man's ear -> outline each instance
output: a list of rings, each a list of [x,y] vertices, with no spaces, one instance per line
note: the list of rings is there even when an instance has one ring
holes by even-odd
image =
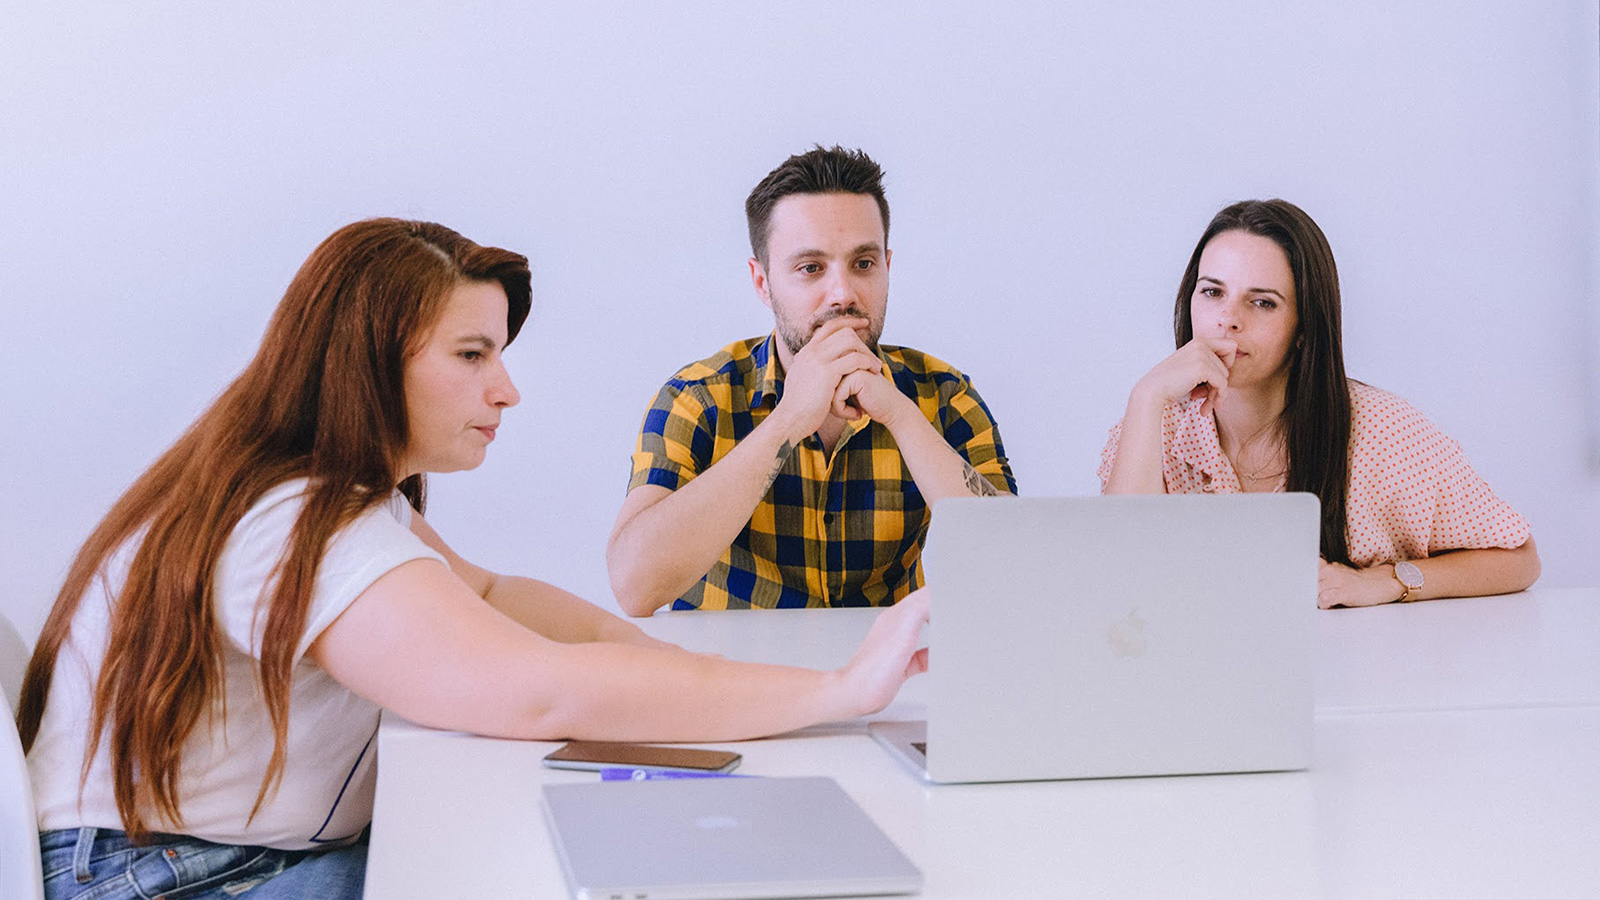
[[[748,258],[748,263],[752,285],[763,304],[771,310],[772,304],[765,268],[755,256]]]

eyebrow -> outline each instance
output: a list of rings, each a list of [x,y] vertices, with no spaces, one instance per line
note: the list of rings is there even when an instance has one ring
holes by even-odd
[[[464,344],[475,344],[487,350],[494,349],[497,345],[494,339],[482,333],[469,333],[458,336],[455,341],[458,346]]]
[[[1246,290],[1245,293],[1257,293],[1270,294],[1281,299],[1286,299],[1284,295],[1277,290],[1272,288],[1258,287],[1253,287]],[[1226,283],[1221,280],[1211,276],[1200,276],[1197,282],[1209,282],[1221,286],[1226,287]]]
[[[854,257],[869,254],[881,254],[884,250],[876,240],[858,245],[846,255]],[[829,255],[824,251],[817,248],[803,248],[790,255],[787,259],[791,262],[810,257],[820,257]]]

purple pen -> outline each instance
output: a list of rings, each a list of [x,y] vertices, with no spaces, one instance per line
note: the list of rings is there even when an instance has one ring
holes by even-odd
[[[717,772],[655,769],[626,767],[607,767],[600,769],[601,781],[634,781],[712,778],[729,778],[756,777],[751,776]]]

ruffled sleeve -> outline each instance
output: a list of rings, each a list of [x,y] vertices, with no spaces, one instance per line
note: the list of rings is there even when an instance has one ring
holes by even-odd
[[[1358,568],[1426,557],[1449,549],[1519,548],[1532,534],[1528,522],[1490,489],[1470,465],[1460,446],[1404,400],[1371,386],[1352,381],[1351,469],[1347,502],[1347,535],[1352,561]]]

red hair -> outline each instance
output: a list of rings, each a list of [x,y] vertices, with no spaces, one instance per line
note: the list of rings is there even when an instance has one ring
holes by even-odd
[[[393,491],[408,434],[403,387],[404,361],[419,349],[453,288],[462,281],[499,282],[509,299],[508,340],[515,337],[529,311],[532,290],[525,256],[476,244],[442,225],[393,219],[372,219],[342,227],[316,248],[290,284],[250,365],[195,422],[119,499],[75,556],[28,666],[16,721],[26,750],[37,736],[59,650],[86,590],[111,554],[138,535],[139,544],[110,618],[108,647],[94,692],[84,777],[102,739],[108,739],[115,799],[126,833],[136,841],[149,834],[154,816],[180,828],[180,749],[198,722],[223,698],[223,646],[213,606],[213,583],[219,555],[235,525],[266,491],[289,478],[308,478],[305,500],[268,592],[258,677],[274,733],[273,751],[251,814],[252,818],[281,779],[285,761],[292,661],[306,624],[314,578],[326,543],[338,530]],[[397,485],[418,510],[423,506],[425,484],[420,474]]]

